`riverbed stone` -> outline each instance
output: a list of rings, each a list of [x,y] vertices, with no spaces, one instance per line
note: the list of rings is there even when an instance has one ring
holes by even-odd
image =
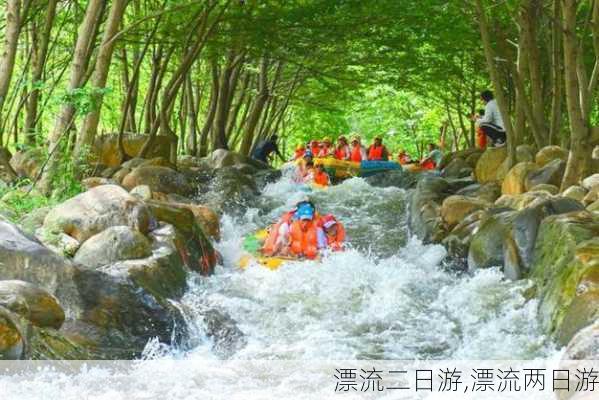
[[[512,168],[510,169],[502,183],[502,194],[506,194],[510,195],[519,194],[526,192],[526,182],[529,175],[538,169],[537,165],[531,162],[522,162],[517,164]]]
[[[534,186],[529,190],[532,192],[544,191],[552,195],[556,195],[559,193],[559,189],[557,186],[549,184],[539,184]]]
[[[82,242],[112,226],[128,226],[143,233],[148,233],[152,217],[144,203],[119,186],[113,185],[102,185],[80,194],[53,208],[46,217],[44,223],[44,229],[54,232],[63,232]]]
[[[580,186],[574,185],[575,186],[571,186],[562,193],[562,196],[576,200],[580,202],[582,202],[588,191]]]
[[[449,190],[449,183],[444,178],[433,176],[427,176],[419,180],[414,191],[410,194],[409,201],[409,218],[408,223],[411,230],[416,236],[425,241],[431,241],[433,237],[437,237],[444,231],[443,224],[440,214],[441,202],[452,193]]]
[[[118,261],[145,258],[151,254],[151,243],[143,234],[126,226],[117,226],[109,228],[85,241],[75,254],[74,261],[89,268],[97,268],[102,266],[111,264]]]
[[[588,206],[593,203],[599,200],[599,190],[590,190],[584,197],[582,201],[582,203],[586,206]]]
[[[486,149],[477,162],[475,170],[475,177],[479,183],[483,183],[492,182],[497,180],[497,171],[506,158],[507,156],[507,149],[505,147],[496,148],[490,147]]]
[[[566,162],[560,159],[556,159],[549,162],[537,170],[532,171],[525,177],[525,187],[527,191],[532,190],[533,187],[542,184],[550,184],[559,187],[561,183],[566,167]]]
[[[518,145],[516,148],[516,161],[517,163],[524,162],[534,162],[535,153],[534,148],[530,145],[522,144],[524,145]]]
[[[441,216],[443,220],[449,227],[453,227],[470,214],[475,211],[489,207],[490,203],[480,199],[457,195],[453,195],[444,199],[441,206]]]
[[[153,192],[174,193],[186,196],[193,195],[194,189],[184,174],[178,172],[170,168],[161,166],[141,166],[132,170],[121,182],[122,186],[128,190],[131,190],[137,186],[142,185],[146,185],[150,187]]]
[[[121,163],[118,142],[118,135],[107,135],[97,136],[90,150],[93,157],[105,165],[110,167],[117,166]],[[126,154],[128,158],[137,157],[148,138],[148,135],[126,134],[123,139],[123,143]],[[170,155],[170,149],[172,142],[171,138],[165,135],[156,135],[154,143],[147,155],[147,158],[162,157],[168,159]]]
[[[599,173],[592,175],[585,178],[582,182],[582,186],[586,189],[590,191],[594,190],[594,188],[599,188]]]
[[[592,212],[599,213],[599,200],[587,206],[587,210]]]
[[[10,164],[16,173],[21,177],[26,177],[32,179],[34,179],[38,177],[40,170],[45,160],[46,155],[43,149],[39,148],[35,148],[23,151],[17,151],[10,160]]]
[[[141,185],[134,187],[130,192],[131,195],[135,196],[144,201],[152,199],[152,192],[151,188],[147,185]]]
[[[538,166],[542,167],[554,160],[559,159],[567,162],[568,155],[568,151],[564,149],[559,146],[553,145],[549,145],[539,150],[535,156],[535,161]]]
[[[503,195],[495,201],[495,205],[499,207],[504,207],[511,208],[515,210],[520,210],[526,207],[535,201],[540,199],[544,200],[549,198],[552,196],[546,192],[526,192],[528,193],[516,194],[512,195],[508,194]]]
[[[468,164],[467,164],[465,160],[459,157],[455,157],[441,172],[442,177],[462,178],[461,177],[469,176],[472,172],[472,167]]]
[[[91,189],[98,186],[105,185],[112,185],[116,184],[116,182],[110,179],[105,178],[101,177],[92,177],[84,179],[81,182],[83,186],[87,190]]]
[[[18,360],[22,359],[25,353],[26,339],[24,332],[19,323],[17,315],[4,307],[0,306],[0,360]]]
[[[65,319],[65,314],[57,299],[52,295],[46,291],[30,283],[18,280],[0,280],[0,306],[20,315],[37,326],[58,329],[61,327]]]

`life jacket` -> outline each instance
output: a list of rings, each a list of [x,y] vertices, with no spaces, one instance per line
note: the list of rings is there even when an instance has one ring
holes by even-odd
[[[371,145],[369,149],[368,155],[368,159],[374,161],[379,161],[383,159],[383,155],[384,151],[383,150],[385,149],[383,145],[379,146]]]
[[[320,152],[320,148],[318,143],[316,143],[311,145],[311,151],[314,157],[318,157]]]
[[[487,137],[481,127],[477,127],[476,131],[477,137],[478,147],[482,149],[485,149],[487,144]]]
[[[304,149],[298,149],[294,151],[296,152],[295,153],[294,158],[296,160],[303,158],[305,154],[306,150]]]
[[[341,160],[346,160],[348,155],[347,146],[342,146],[341,148],[337,147],[335,150],[334,154],[336,159]]]
[[[329,177],[327,173],[316,170],[314,174],[313,181],[317,184],[323,186],[328,186],[329,182]]]
[[[310,259],[315,259],[318,255],[318,240],[317,225],[313,220],[308,222],[306,231],[302,229],[302,222],[298,220],[292,223],[290,229],[290,252],[296,256],[303,256]]]
[[[324,145],[319,151],[317,157],[325,157],[329,155],[329,146]]]
[[[270,229],[269,234],[264,243],[261,250],[262,254],[269,256],[274,255],[276,244],[278,240],[279,230],[282,224],[286,223],[290,225],[295,211],[291,211],[284,214],[276,224],[272,225]]]
[[[432,160],[428,160],[421,164],[421,166],[423,169],[432,170],[436,168],[436,164]]]
[[[361,145],[356,145],[358,146],[353,146],[351,150],[351,155],[350,157],[351,161],[356,162],[361,162],[362,160],[362,156],[361,151],[362,153],[362,149]]]

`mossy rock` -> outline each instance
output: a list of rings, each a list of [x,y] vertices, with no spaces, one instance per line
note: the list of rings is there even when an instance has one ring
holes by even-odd
[[[582,327],[592,322],[599,306],[596,288],[596,270],[599,266],[599,217],[585,211],[553,216],[546,218],[541,226],[535,247],[531,277],[538,285],[540,298],[539,313],[542,324],[548,332],[555,335],[564,344]],[[595,289],[589,289],[584,282],[593,282]],[[584,303],[595,305],[589,308]]]

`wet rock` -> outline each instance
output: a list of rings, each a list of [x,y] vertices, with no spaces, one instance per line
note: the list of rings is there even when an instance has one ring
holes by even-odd
[[[592,192],[595,188],[599,188],[599,173],[590,176],[586,178],[582,181],[582,186],[586,189]]]
[[[441,201],[451,194],[449,190],[449,183],[444,179],[440,177],[430,176],[426,176],[419,181],[414,191],[410,194],[409,203],[409,217],[408,221],[410,230],[418,237],[425,241],[430,241],[437,237],[442,236],[444,231],[443,222],[440,216]]]
[[[209,308],[201,311],[207,336],[211,338],[214,344],[213,349],[221,358],[229,358],[239,350],[244,347],[247,342],[243,333],[238,327],[235,321],[228,315],[213,308]]]
[[[279,180],[282,176],[282,172],[279,170],[265,169],[267,170],[258,170],[253,176],[254,181],[257,188],[261,190],[269,183],[273,183]]]
[[[65,318],[64,312],[58,301],[55,297],[44,290],[30,283],[18,280],[0,280],[0,306],[20,315],[38,327],[48,327],[58,329],[62,326]]]
[[[587,205],[587,210],[595,213],[599,212],[599,200],[596,201],[588,206]]]
[[[557,159],[567,161],[568,155],[568,151],[558,146],[551,145],[543,148],[539,150],[535,156],[535,160],[536,164],[540,167],[544,166],[550,162]]]
[[[126,226],[116,226],[109,228],[85,241],[75,255],[74,261],[89,268],[96,268],[124,260],[139,259],[147,257],[151,254],[151,243],[144,235]]]
[[[185,207],[172,205],[167,203],[152,200],[147,203],[153,215],[160,221],[174,226],[177,232],[177,236],[174,240],[175,245],[180,253],[184,263],[190,270],[198,272],[204,275],[209,275],[213,273],[216,262],[216,254],[212,245],[206,236],[201,226],[197,223],[196,219],[191,211]]]
[[[472,167],[468,164],[462,158],[456,157],[442,170],[441,174],[443,177],[460,178],[468,176],[472,173]]]
[[[92,155],[100,162],[107,166],[112,167],[117,166],[121,163],[117,135],[104,135],[96,138],[91,150]],[[137,157],[147,140],[148,136],[144,135],[125,135],[123,142],[124,148],[128,158]],[[172,141],[169,137],[162,135],[157,135],[154,144],[146,157],[150,158],[161,157],[169,160],[170,154],[170,149]]]
[[[528,192],[520,194],[512,195],[503,195],[498,199],[496,200],[495,205],[499,207],[503,207],[510,208],[516,210],[520,210],[527,207],[534,202],[540,200],[545,200],[550,198],[552,196],[546,192]]]
[[[110,179],[99,177],[91,177],[85,179],[81,182],[83,186],[84,187],[88,190],[98,186],[105,185],[112,185],[116,184],[116,182]]]
[[[402,170],[393,170],[382,172],[365,178],[363,179],[372,186],[379,187],[387,187],[410,188],[415,185],[417,180],[415,175],[405,170],[401,169]]]
[[[194,190],[185,175],[167,167],[157,166],[139,166],[132,171],[122,180],[122,184],[128,191],[140,185],[146,185],[150,187],[152,191],[166,193],[174,193],[185,196],[193,194]]]
[[[552,195],[556,195],[559,193],[559,189],[557,186],[549,184],[539,184],[529,189],[532,192],[544,191]]]
[[[130,192],[130,194],[144,201],[152,199],[152,192],[151,188],[147,185],[140,185],[133,188]]]
[[[192,212],[198,225],[202,228],[206,235],[216,240],[220,240],[220,218],[216,212],[208,207],[202,205],[179,203],[171,203],[173,206],[186,208]]]
[[[501,195],[501,189],[498,183],[494,182],[490,182],[482,185],[480,184],[473,184],[465,187],[461,189],[456,192],[457,195],[462,195],[471,197],[475,197],[492,203],[496,201]]]
[[[526,190],[532,190],[533,187],[542,184],[550,184],[558,187],[561,183],[566,167],[566,162],[560,159],[556,159],[549,162],[539,169],[535,171],[530,172],[526,178],[525,183]]]
[[[565,197],[569,198],[582,202],[584,198],[587,193],[587,190],[579,186],[571,186],[562,193],[562,196]]]
[[[0,305],[0,360],[19,360],[23,358],[25,354],[26,340],[23,330],[20,326],[17,315]]]
[[[113,185],[102,185],[74,197],[52,209],[45,219],[43,228],[51,232],[63,232],[83,243],[87,239],[113,226],[128,226],[143,233],[148,232],[152,217],[144,203],[119,186]]]
[[[243,212],[247,203],[259,195],[255,180],[249,176],[241,174],[233,168],[228,167],[216,170],[214,179],[210,182],[208,191],[200,194],[202,203],[219,212],[236,213]]]
[[[439,166],[440,169],[444,169],[447,165],[456,158],[460,158],[467,161],[470,167],[475,168],[476,162],[483,152],[480,148],[470,148],[468,149],[462,150],[454,152],[448,152],[444,153],[443,157]],[[469,157],[471,162],[468,162]]]
[[[232,167],[236,165],[243,164],[251,165],[253,167],[257,169],[267,169],[270,167],[268,165],[241,154],[226,150],[222,149],[217,149],[207,158],[212,168],[217,169],[228,167]]]
[[[591,325],[579,331],[569,342],[562,358],[564,360],[599,360],[599,319]]]
[[[453,227],[461,221],[467,216],[473,212],[482,209],[488,208],[491,204],[485,201],[475,198],[457,195],[453,195],[444,199],[440,210],[442,219],[449,227]]]
[[[534,158],[535,158],[534,154],[534,149],[532,146],[528,145],[520,145],[516,147],[516,161],[517,163],[526,162],[534,162]]]
[[[582,201],[582,203],[586,206],[588,206],[593,203],[599,200],[599,190],[592,190],[587,193],[584,197]]]
[[[528,162],[517,163],[513,168],[510,169],[502,183],[502,194],[506,194],[510,195],[519,194],[526,192],[526,183],[529,175],[535,172],[538,168],[536,164]]]
[[[537,285],[540,298],[539,317],[546,331],[554,335],[564,344],[568,342],[576,332],[596,320],[599,307],[599,274],[597,274],[599,262],[599,217],[585,211],[553,216],[545,219],[541,225],[535,247],[535,253],[531,276]]]
[[[468,254],[468,268],[472,271],[476,269],[503,266],[504,246],[504,241],[508,234],[508,227],[515,217],[513,212],[508,211],[490,215],[481,222],[478,230],[472,237]]]
[[[485,219],[488,215],[487,211],[479,210],[468,215],[453,228],[450,233],[442,242],[446,247],[450,256],[451,256],[459,261],[466,260],[472,237],[477,230],[479,229],[481,220]]]
[[[481,156],[476,165],[475,171],[474,171],[477,181],[482,184],[495,181],[497,180],[497,171],[508,155],[505,146],[498,148],[488,148]]]

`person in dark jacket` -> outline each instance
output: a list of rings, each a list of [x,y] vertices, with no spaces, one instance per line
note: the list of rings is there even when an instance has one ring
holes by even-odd
[[[256,160],[268,163],[269,158],[273,152],[284,162],[285,162],[284,158],[280,151],[279,151],[277,143],[278,137],[277,135],[273,135],[270,139],[261,140],[261,141],[257,143],[252,152],[251,157]]]

